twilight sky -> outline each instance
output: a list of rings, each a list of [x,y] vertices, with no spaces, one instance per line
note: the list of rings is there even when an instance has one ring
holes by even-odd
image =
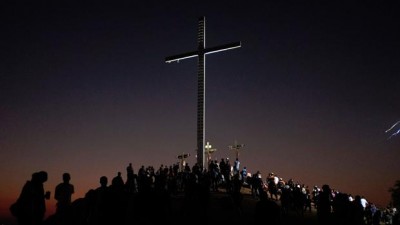
[[[286,180],[292,178],[310,186],[328,184],[334,188],[347,193],[364,195],[369,201],[385,206],[389,201],[388,190],[400,176],[400,135],[388,140],[389,134],[384,131],[400,119],[400,56],[399,5],[383,2],[355,4],[345,1],[341,3],[305,1],[284,2],[256,1],[250,2],[232,1],[121,1],[113,4],[33,3],[1,3],[0,72],[0,218],[8,215],[8,205],[17,198],[22,187],[35,171],[45,170],[50,174],[44,188],[53,192],[65,172],[70,172],[76,191],[72,199],[82,198],[88,190],[99,186],[99,177],[105,175],[112,179],[119,170],[126,176],[126,167],[131,161],[136,172],[141,165],[158,167],[162,164],[170,165],[177,162],[176,156],[183,152],[193,154],[187,161],[193,166],[196,146],[197,62],[196,58],[170,64],[164,62],[165,57],[197,49],[197,21],[200,16],[206,16],[206,46],[211,47],[237,41],[243,42],[241,48],[206,56],[206,138],[217,150],[213,158],[234,157],[234,152],[228,148],[235,140],[245,145],[240,157],[242,165],[252,172],[259,170],[265,175],[272,171]],[[53,210],[56,201],[48,201],[49,211]]]

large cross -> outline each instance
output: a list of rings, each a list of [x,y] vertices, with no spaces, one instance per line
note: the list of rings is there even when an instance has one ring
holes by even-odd
[[[166,57],[165,62],[169,63],[195,57],[198,57],[198,85],[197,118],[197,162],[200,167],[205,168],[204,152],[205,140],[205,55],[241,47],[241,42],[237,42],[219,46],[208,48],[205,47],[205,16],[199,18],[198,25],[198,46],[197,51],[194,51],[182,54]]]
[[[235,152],[236,159],[240,158],[239,157],[239,150],[244,147],[244,144],[237,144],[237,141],[235,140],[233,145],[229,145],[229,147],[228,145],[229,149],[236,151]]]

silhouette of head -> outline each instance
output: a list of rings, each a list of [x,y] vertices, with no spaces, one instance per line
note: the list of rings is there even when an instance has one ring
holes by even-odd
[[[48,176],[47,172],[43,171],[39,171],[41,172],[37,172],[32,175],[32,180],[33,182],[42,183],[46,182],[48,178]]]
[[[325,183],[322,187],[322,190],[325,192],[330,193],[331,191],[330,186],[326,184]]]
[[[100,183],[102,187],[106,187],[108,182],[108,180],[106,176],[102,176],[100,179]]]
[[[63,180],[65,183],[69,183],[69,182],[71,178],[69,173],[64,173],[63,176]]]

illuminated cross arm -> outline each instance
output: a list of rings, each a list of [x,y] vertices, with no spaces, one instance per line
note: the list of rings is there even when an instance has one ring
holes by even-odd
[[[229,147],[228,145],[229,149],[236,151],[235,152],[237,160],[239,157],[239,151],[246,145],[242,144],[237,144],[237,141],[235,140],[233,145],[229,145]]]
[[[189,157],[191,155],[187,153],[188,154],[182,154],[177,156],[178,159],[184,159]]]
[[[198,23],[198,36],[197,41],[198,47],[196,51],[181,54],[168,57],[164,58],[166,63],[177,62],[187,59],[197,57],[198,59],[198,87],[197,110],[197,162],[200,167],[205,168],[205,162],[204,157],[205,149],[205,56],[209,54],[225,51],[241,47],[241,42],[236,42],[219,46],[208,48],[205,47],[205,17],[200,17]]]
[[[199,50],[182,54],[166,57],[165,60],[166,63],[177,62],[178,62],[181,60],[197,57],[200,55],[198,54],[203,54],[205,55],[233,49],[241,47],[241,42],[236,42],[224,45],[223,45],[205,49],[201,52]]]

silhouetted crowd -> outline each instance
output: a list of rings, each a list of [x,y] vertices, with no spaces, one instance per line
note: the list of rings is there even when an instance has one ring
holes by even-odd
[[[43,185],[47,180],[47,172],[41,171],[33,174],[31,180],[26,182],[17,201],[10,208],[11,213],[17,218],[18,225],[77,225],[142,224],[168,224],[185,223],[190,220],[190,224],[240,224],[244,219],[253,221],[254,224],[282,224],[282,218],[291,213],[301,216],[316,209],[319,224],[377,225],[382,222],[389,225],[399,225],[399,214],[395,208],[378,209],[374,204],[369,203],[363,196],[353,196],[333,190],[327,185],[323,185],[321,189],[315,185],[311,191],[306,185],[296,182],[292,179],[286,181],[271,172],[264,181],[260,172],[252,174],[244,167],[240,170],[240,163],[238,159],[231,165],[228,159],[223,158],[219,161],[210,161],[208,168],[203,169],[196,163],[192,168],[186,163],[177,163],[170,166],[161,165],[157,170],[151,166],[143,166],[135,173],[131,163],[126,167],[126,177],[125,182],[120,171],[111,181],[105,176],[100,177],[99,182],[100,186],[88,191],[83,198],[72,201],[72,195],[75,191],[74,186],[70,183],[71,177],[69,173],[62,174],[63,182],[56,186],[54,197],[57,201],[56,212],[44,220],[45,210],[45,200],[50,198],[50,193],[44,191]],[[242,188],[250,188],[252,197],[257,201],[255,207],[254,218],[242,218],[242,207],[243,195]],[[226,193],[220,204],[220,210],[210,212],[209,208],[215,207],[216,202],[211,202],[210,193]],[[211,218],[222,218],[212,221],[207,220],[209,213],[218,213],[222,215]]]
[[[382,223],[390,225],[396,225],[400,224],[399,213],[395,207],[389,206],[384,209],[379,209],[372,202],[368,202],[364,196],[357,195],[354,197],[350,194],[343,193],[330,188],[330,186],[325,184],[320,188],[315,185],[311,191],[305,184],[301,184],[290,179],[286,182],[273,173],[269,173],[265,181],[262,180],[261,172],[257,171],[251,178],[251,194],[256,197],[266,195],[269,199],[280,200],[280,213],[284,216],[291,211],[303,217],[305,212],[311,212],[313,207],[317,212],[318,224],[367,225],[378,225]]]

